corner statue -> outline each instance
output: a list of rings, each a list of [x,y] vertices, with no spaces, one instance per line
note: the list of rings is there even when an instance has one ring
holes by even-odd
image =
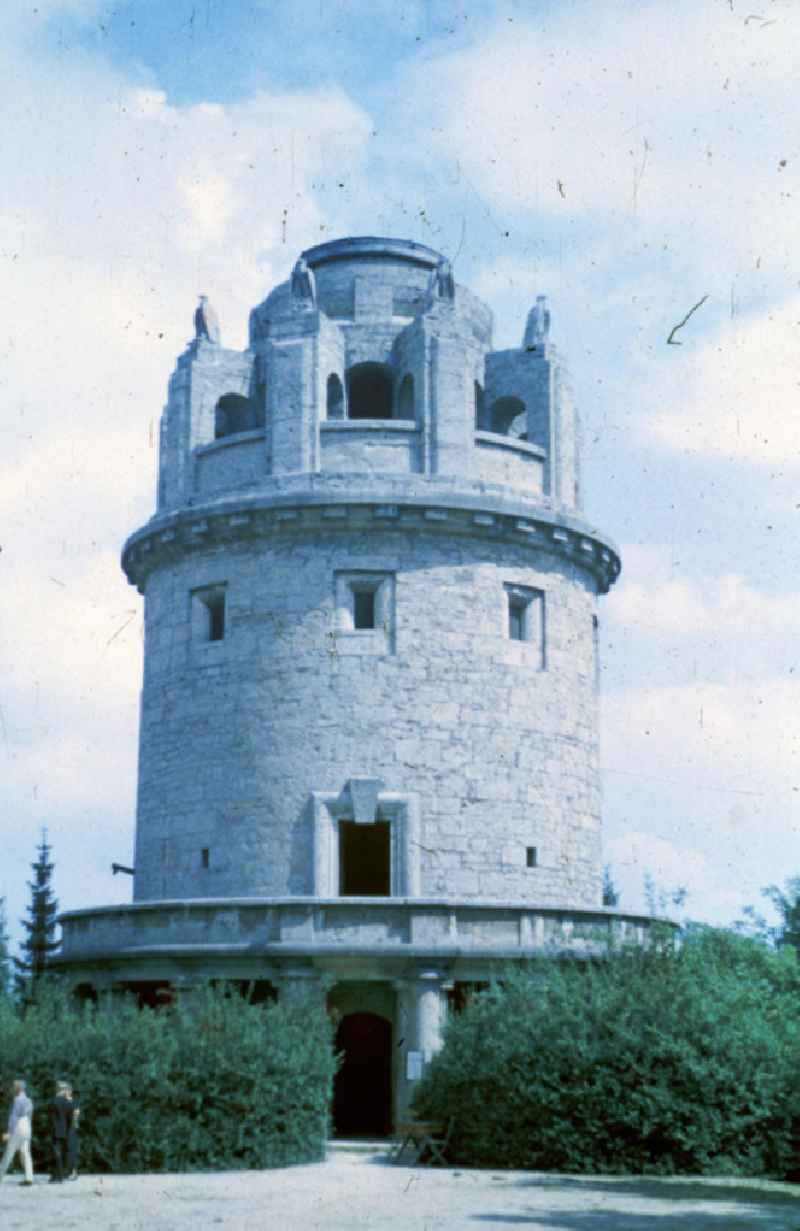
[[[209,305],[207,295],[200,295],[199,304],[194,313],[195,340],[205,339],[212,343],[220,344],[220,331],[218,319],[214,309]]]
[[[455,282],[451,262],[443,257],[438,263],[431,275],[429,286],[429,295],[432,302],[439,300],[454,302],[455,298]]]
[[[316,304],[316,286],[313,272],[302,256],[296,262],[291,275],[291,292],[292,298],[298,306],[312,309]]]
[[[528,316],[525,329],[523,344],[524,350],[531,350],[546,341],[549,335],[551,316],[547,303],[547,296],[538,294],[535,306],[531,310]]]

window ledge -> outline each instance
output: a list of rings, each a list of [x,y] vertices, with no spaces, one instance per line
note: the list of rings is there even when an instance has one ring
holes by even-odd
[[[503,434],[484,431],[475,431],[475,444],[509,449],[509,450],[544,460],[547,455],[545,450],[539,446]]]
[[[214,451],[232,445],[247,443],[265,438],[266,432],[265,428],[254,429],[231,434],[201,445],[196,446],[195,453],[199,455]]]
[[[406,432],[415,432],[419,429],[415,420],[378,419],[335,419],[333,420],[321,420],[320,425],[320,431],[349,432],[364,430],[373,431]]]

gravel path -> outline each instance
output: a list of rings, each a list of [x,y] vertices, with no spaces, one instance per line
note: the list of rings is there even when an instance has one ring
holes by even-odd
[[[325,1163],[274,1171],[128,1176],[81,1177],[77,1182],[54,1185],[38,1178],[33,1188],[20,1187],[16,1174],[0,1184],[0,1227],[5,1231],[139,1231],[204,1231],[273,1228],[292,1231],[353,1231],[359,1227],[387,1231],[431,1231],[525,1227],[535,1231],[713,1231],[800,1231],[800,1186],[755,1181],[570,1177],[536,1173],[451,1170],[386,1165],[382,1157],[335,1151]]]

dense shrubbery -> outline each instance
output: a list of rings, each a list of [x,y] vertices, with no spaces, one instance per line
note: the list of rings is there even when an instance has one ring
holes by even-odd
[[[321,1005],[304,998],[270,1005],[252,1005],[221,990],[206,990],[183,1009],[155,1012],[124,1003],[110,1011],[72,1008],[58,990],[40,985],[35,1002],[22,1012],[0,999],[0,1074],[4,1096],[13,1078],[24,1076],[37,1107],[34,1118],[34,1158],[44,1170],[49,1164],[46,1102],[52,1095],[54,1076],[72,1080],[81,1104],[81,1168],[87,1171],[144,1171],[278,1166],[324,1158],[334,1061],[329,1025]]]
[[[728,933],[706,930],[646,952],[620,952],[590,967],[542,962],[476,998],[465,1012],[448,1023],[443,1051],[435,1058],[416,1096],[417,1111],[444,1121],[455,1115],[453,1157],[465,1164],[573,1171],[790,1175],[796,1166],[794,1137],[800,1111],[800,968],[793,951],[773,951],[764,944]]]

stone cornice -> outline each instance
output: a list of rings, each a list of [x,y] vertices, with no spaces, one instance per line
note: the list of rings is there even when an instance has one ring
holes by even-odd
[[[382,477],[366,483],[363,474],[336,475],[288,476],[252,495],[242,493],[157,515],[128,538],[122,553],[122,566],[129,581],[143,593],[149,573],[162,564],[185,556],[188,552],[291,532],[309,534],[322,529],[352,529],[364,534],[371,528],[415,529],[461,537],[468,536],[527,544],[534,551],[557,556],[593,577],[601,594],[608,591],[620,572],[619,554],[613,543],[584,521],[565,512],[553,510],[498,487],[447,480]]]

